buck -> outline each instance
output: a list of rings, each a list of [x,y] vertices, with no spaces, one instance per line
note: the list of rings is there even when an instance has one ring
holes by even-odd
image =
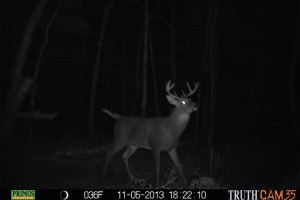
[[[185,184],[186,182],[183,173],[183,169],[177,155],[176,148],[180,138],[188,123],[192,112],[197,110],[196,104],[191,100],[188,97],[195,93],[199,85],[198,83],[194,83],[194,88],[192,89],[187,81],[186,83],[189,91],[187,95],[182,91],[183,96],[179,97],[176,93],[172,94],[171,91],[175,85],[168,81],[166,84],[167,99],[170,104],[175,105],[175,107],[171,114],[167,117],[158,117],[148,118],[142,117],[122,116],[119,114],[103,109],[103,111],[113,118],[117,120],[114,129],[114,140],[111,149],[108,151],[102,174],[102,178],[104,178],[110,161],[113,156],[122,149],[126,148],[122,156],[123,161],[124,163],[130,180],[133,181],[134,177],[129,167],[128,160],[134,154],[138,148],[142,148],[152,150],[154,159],[156,176],[155,178],[157,187],[159,183],[160,167],[160,153],[166,151],[180,173],[180,174]]]

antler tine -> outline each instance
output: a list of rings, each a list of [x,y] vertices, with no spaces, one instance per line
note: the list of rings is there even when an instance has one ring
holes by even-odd
[[[175,90],[174,92],[175,96],[179,97],[178,96],[176,92]]]
[[[186,84],[187,86],[189,91],[191,91],[192,90],[188,82],[186,80]]]
[[[186,95],[184,91],[182,90],[181,90],[183,97],[186,97]]]
[[[186,96],[185,94],[186,97],[190,96],[195,93],[198,87],[199,87],[199,83],[194,83],[194,89],[191,88],[188,82],[186,82],[187,87],[188,87],[189,92]]]
[[[174,82],[172,85],[170,79],[166,84],[166,92],[171,96],[175,98],[179,98],[177,94],[176,95],[176,91],[175,94],[171,94],[170,90],[171,92],[171,89],[175,86]]]
[[[170,85],[171,83],[170,79],[166,84],[166,89],[167,93],[170,93],[170,91],[174,86],[175,84]]]

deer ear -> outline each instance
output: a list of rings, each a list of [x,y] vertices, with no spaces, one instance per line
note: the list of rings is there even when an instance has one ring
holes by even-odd
[[[178,106],[178,101],[173,97],[169,95],[166,95],[166,97],[169,103],[174,105],[177,106]]]

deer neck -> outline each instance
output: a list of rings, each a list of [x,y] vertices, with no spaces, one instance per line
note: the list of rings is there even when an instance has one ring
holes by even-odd
[[[169,117],[169,121],[173,128],[173,132],[179,135],[183,132],[189,121],[190,117],[190,113],[186,113],[179,111],[181,110],[175,109],[171,114]]]

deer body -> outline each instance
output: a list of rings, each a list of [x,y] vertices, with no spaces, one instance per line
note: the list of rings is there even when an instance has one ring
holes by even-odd
[[[177,141],[180,136],[188,123],[189,117],[182,120],[178,117],[165,117],[149,118],[129,117],[125,116],[118,119],[116,123],[115,128],[114,144],[124,147],[128,145],[134,145],[140,148],[151,149],[156,145],[163,151],[168,150],[176,146],[175,141]]]
[[[160,152],[167,151],[182,176],[183,180],[185,181],[183,174],[181,162],[180,164],[176,151],[176,148],[179,141],[180,137],[187,125],[190,117],[190,114],[197,109],[194,103],[188,99],[184,98],[180,98],[177,96],[170,94],[169,91],[175,85],[170,86],[170,81],[166,91],[171,95],[167,95],[167,98],[170,103],[176,106],[172,113],[167,117],[156,117],[150,118],[140,117],[122,116],[104,109],[102,110],[106,113],[117,120],[114,129],[114,138],[113,145],[107,155],[102,176],[105,176],[110,160],[114,154],[126,147],[126,149],[122,156],[130,180],[135,179],[129,168],[128,160],[135,152],[138,148],[142,148],[152,150],[155,164],[156,178],[156,186],[159,182],[160,164]],[[195,84],[194,93],[198,86]]]

